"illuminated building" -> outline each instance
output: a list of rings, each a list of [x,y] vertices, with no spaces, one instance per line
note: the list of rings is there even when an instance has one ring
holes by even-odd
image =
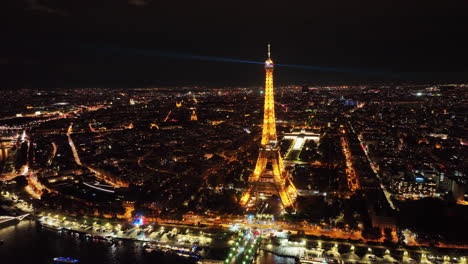
[[[0,162],[5,161],[8,159],[8,148],[7,148],[3,146],[3,142],[0,141]]]
[[[393,191],[396,198],[403,199],[419,199],[425,197],[435,197],[438,195],[437,190],[437,183],[429,181],[422,177],[416,177],[415,181],[411,181],[397,180],[393,181]]]
[[[285,170],[277,140],[275,117],[274,104],[273,74],[274,66],[270,56],[270,47],[268,44],[268,58],[265,63],[266,78],[265,83],[265,93],[264,114],[261,144],[259,154],[254,172],[249,178],[249,186],[247,190],[243,195],[240,202],[242,206],[247,205],[251,197],[261,193],[269,195],[279,195],[284,208],[293,207],[294,200],[297,195],[297,191],[290,179],[288,171]]]
[[[190,118],[191,121],[197,121],[198,119],[198,118],[196,114],[196,112],[194,108],[190,109],[192,110]]]

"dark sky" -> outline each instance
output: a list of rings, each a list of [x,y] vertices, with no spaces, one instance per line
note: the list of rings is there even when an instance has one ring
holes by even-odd
[[[395,1],[374,0],[370,1],[347,0],[343,1],[324,0],[294,1],[223,1],[87,0],[6,0],[0,9],[0,18],[3,26],[0,48],[0,69],[4,77],[0,88],[25,87],[129,87],[169,85],[195,85],[210,86],[261,85],[263,81],[262,65],[195,59],[189,55],[220,57],[245,60],[265,61],[266,43],[271,42],[273,59],[278,64],[296,64],[325,68],[321,71],[305,68],[277,67],[275,78],[276,84],[346,84],[376,82],[466,82],[468,78],[468,1],[421,1],[417,0]]]

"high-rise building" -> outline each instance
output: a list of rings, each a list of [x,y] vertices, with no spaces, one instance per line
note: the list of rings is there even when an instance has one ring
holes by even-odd
[[[249,178],[249,185],[247,190],[243,195],[240,202],[242,206],[246,206],[252,197],[257,197],[261,193],[268,195],[276,195],[280,198],[282,203],[285,208],[289,208],[293,207],[294,200],[297,195],[297,190],[291,181],[289,172],[285,169],[281,155],[277,139],[274,103],[274,93],[273,78],[274,64],[270,55],[270,45],[268,45],[268,58],[265,62],[265,69],[266,73],[265,88],[264,114],[262,132],[261,144],[259,154],[254,172]]]

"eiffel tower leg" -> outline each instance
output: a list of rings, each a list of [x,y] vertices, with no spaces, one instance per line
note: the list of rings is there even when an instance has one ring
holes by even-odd
[[[260,152],[257,161],[256,166],[252,175],[251,174],[251,179],[248,180],[251,181],[257,181],[259,178],[261,174],[265,169],[267,164],[267,158],[265,152],[261,151]]]
[[[252,188],[248,188],[243,194],[240,200],[240,205],[243,207],[245,207],[248,203],[250,201]]]
[[[292,200],[290,196],[287,192],[284,186],[281,186],[279,191],[279,195],[283,204],[283,205],[285,208],[292,207]]]

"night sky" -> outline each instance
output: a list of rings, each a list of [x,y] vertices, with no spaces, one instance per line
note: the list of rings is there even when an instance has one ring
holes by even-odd
[[[329,84],[404,83],[467,82],[468,78],[468,1],[420,1],[416,0],[396,1],[252,1],[210,1],[92,0],[4,0],[0,9],[2,33],[0,47],[1,88],[96,87],[144,87],[194,85],[213,87],[222,86],[263,85],[263,67],[257,64],[223,61],[223,58],[254,61],[264,61],[266,57],[266,43],[271,42],[273,60],[278,64],[305,65],[309,67],[297,67],[277,66],[275,84],[321,85]]]

